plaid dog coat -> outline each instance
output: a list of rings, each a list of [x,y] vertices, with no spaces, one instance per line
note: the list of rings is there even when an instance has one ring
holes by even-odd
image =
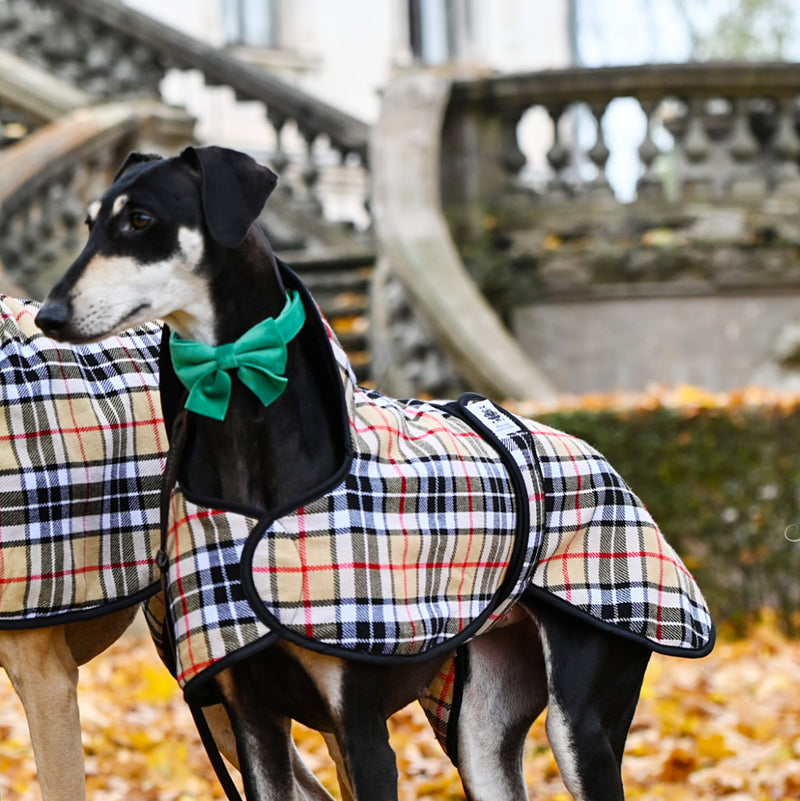
[[[88,346],[64,346],[45,337],[33,322],[39,305],[0,296],[2,412],[0,416],[0,629],[49,625],[100,615],[139,602],[158,589],[154,556],[159,544],[159,493],[167,446],[159,401],[157,360],[161,334],[157,326],[144,327]]]
[[[713,624],[699,589],[638,498],[601,455],[583,441],[533,421],[518,419],[488,400],[470,394],[452,403],[398,400],[358,387],[347,358],[306,294],[307,322],[328,338],[338,374],[350,448],[342,469],[308,498],[275,514],[227,506],[221,501],[196,496],[179,483],[173,491],[168,539],[168,599],[176,676],[189,697],[203,682],[230,663],[283,637],[316,649],[352,658],[394,662],[428,658],[443,650],[450,650],[494,624],[523,592],[532,591],[614,631],[638,639],[653,650],[682,655],[703,655],[713,645]],[[444,688],[433,701],[435,719],[446,729]],[[159,637],[164,608],[150,607],[153,636]],[[450,665],[441,679],[451,693]]]

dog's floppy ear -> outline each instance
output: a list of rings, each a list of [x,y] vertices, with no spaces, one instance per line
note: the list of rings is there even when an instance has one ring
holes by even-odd
[[[215,241],[227,248],[235,248],[243,241],[251,225],[257,218],[277,182],[277,174],[242,152],[214,146],[200,148],[187,148],[181,154],[181,159],[200,172],[203,212],[208,230]]]
[[[140,163],[158,160],[162,160],[162,156],[155,154],[146,154],[135,152],[133,152],[128,155],[126,159],[115,175],[112,183],[117,181],[124,173],[132,167]]]

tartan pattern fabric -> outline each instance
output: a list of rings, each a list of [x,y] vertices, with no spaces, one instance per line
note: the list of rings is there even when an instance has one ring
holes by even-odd
[[[177,645],[177,676],[184,687],[235,653],[271,636],[287,635],[329,650],[395,657],[419,654],[451,641],[467,628],[472,636],[490,627],[528,587],[536,587],[587,615],[644,639],[653,649],[679,653],[702,652],[712,640],[713,626],[701,592],[642,504],[604,458],[583,441],[530,420],[516,419],[489,401],[463,402],[464,409],[498,437],[521,472],[530,523],[511,593],[496,606],[496,592],[509,573],[519,504],[500,453],[449,407],[418,400],[399,401],[357,386],[346,357],[328,328],[347,406],[354,459],[348,472],[327,492],[275,520],[206,506],[174,488],[169,544],[169,604]],[[430,699],[439,727],[446,731],[451,698]],[[442,679],[442,692],[455,686]]]
[[[438,742],[444,752],[454,760],[457,754],[449,754],[448,743],[451,719],[455,720],[458,714],[454,712],[454,697],[459,690],[456,669],[456,654],[450,654],[443,664],[419,701],[422,708]]]
[[[205,509],[189,501],[178,488],[172,495],[167,553],[169,557],[168,593],[174,636],[176,679],[183,686],[227,655],[232,654],[268,635],[271,631],[256,615],[244,593],[240,569],[242,549],[257,519],[222,511]],[[164,613],[149,601],[147,607],[154,620],[150,625],[151,631],[159,631]]]
[[[2,411],[0,415],[0,628],[53,623],[66,616],[101,614],[109,604],[123,604],[128,598],[143,597],[158,579],[153,557],[159,543],[159,492],[167,445],[160,407],[157,362],[161,331],[153,324],[88,346],[64,346],[44,336],[34,323],[38,304],[0,296]]]
[[[185,685],[217,661],[276,630],[335,648],[391,657],[424,652],[449,641],[484,614],[487,627],[520,593],[491,609],[513,558],[519,503],[500,458],[469,425],[453,415],[421,401],[399,402],[356,388],[352,433],[356,451],[350,470],[331,491],[275,521],[203,507],[187,497],[179,486],[173,493],[169,539],[169,596],[176,643],[178,680]],[[527,464],[531,454],[530,436],[515,424],[502,441],[521,464]],[[536,562],[538,538],[527,539],[512,587],[526,586]],[[541,505],[542,495],[537,473],[527,471],[527,504]],[[249,554],[243,548],[251,537],[255,544]]]
[[[713,625],[706,603],[691,574],[662,535],[646,508],[602,455],[584,441],[534,421],[526,421],[531,429],[543,478],[546,515],[543,528],[543,542],[532,583],[593,618],[621,627],[662,649],[702,650],[712,641]]]
[[[511,565],[520,503],[499,455],[468,423],[424,401],[397,401],[375,392],[357,389],[350,419],[354,456],[348,475],[328,493],[267,526],[259,535],[250,563],[243,566],[265,611],[286,630],[320,643],[372,654],[403,655],[428,651],[456,636],[482,615],[492,602]],[[513,457],[524,464],[531,449],[530,437],[518,427],[502,441]],[[539,543],[535,536],[528,540],[523,574],[533,564]],[[541,492],[531,479],[524,503],[541,503]]]

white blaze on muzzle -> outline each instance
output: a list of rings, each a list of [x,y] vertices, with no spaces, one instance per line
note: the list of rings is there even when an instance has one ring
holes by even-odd
[[[178,246],[170,257],[153,262],[147,262],[130,255],[109,256],[99,252],[89,260],[70,292],[72,314],[70,328],[83,338],[94,339],[156,319],[164,319],[184,336],[201,341],[213,340],[215,317],[207,282],[198,272],[204,253],[203,234],[198,230],[185,227],[177,231]]]

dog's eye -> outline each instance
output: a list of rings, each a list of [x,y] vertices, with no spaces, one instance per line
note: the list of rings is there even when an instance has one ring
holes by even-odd
[[[135,211],[130,214],[129,222],[132,228],[136,230],[142,230],[148,226],[153,219],[147,213],[139,211]]]
[[[90,232],[91,232],[94,222],[91,217],[87,215],[84,221],[85,224]]]

